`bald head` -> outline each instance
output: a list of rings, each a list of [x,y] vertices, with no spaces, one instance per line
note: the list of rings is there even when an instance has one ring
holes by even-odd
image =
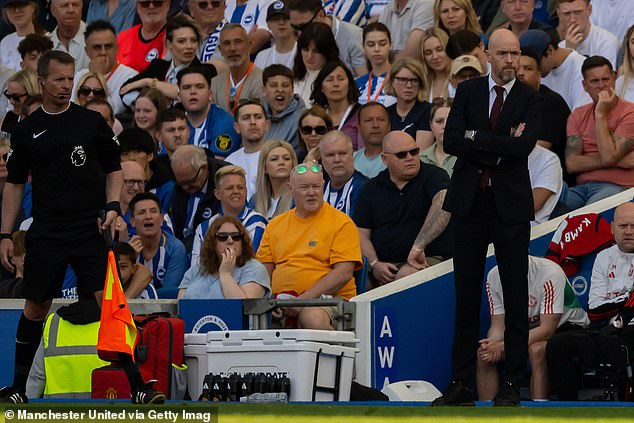
[[[620,205],[615,209],[614,218],[612,225],[612,229],[616,243],[621,251],[628,253],[634,253],[634,203],[630,202],[627,202]]]
[[[121,203],[125,209],[127,205],[135,195],[145,191],[145,171],[142,165],[135,161],[125,161],[121,163],[124,182],[121,194]]]
[[[200,191],[207,181],[208,173],[207,157],[203,148],[192,145],[182,145],[176,149],[172,156],[171,163],[172,170],[174,174],[176,184],[180,186],[186,193],[192,193]]]
[[[519,67],[519,61],[521,52],[519,40],[514,33],[507,29],[499,29],[494,31],[489,40],[489,47],[487,51],[488,60],[491,64],[491,76],[497,85],[503,86],[513,80]]]
[[[392,147],[396,144],[406,143],[413,146],[412,148],[416,146],[415,140],[407,133],[403,131],[398,130],[387,133],[383,139],[382,147],[383,151],[387,151],[392,152]]]
[[[125,179],[143,179],[145,175],[144,170],[142,165],[136,161],[127,160],[121,163],[122,171]]]

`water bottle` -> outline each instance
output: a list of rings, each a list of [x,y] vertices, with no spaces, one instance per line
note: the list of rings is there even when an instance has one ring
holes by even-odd
[[[239,402],[254,403],[262,404],[283,403],[288,403],[288,395],[284,392],[279,392],[277,393],[254,393],[246,397],[241,397]]]

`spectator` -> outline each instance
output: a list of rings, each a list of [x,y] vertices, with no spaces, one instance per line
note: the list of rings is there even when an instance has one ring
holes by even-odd
[[[154,139],[158,121],[158,117],[168,106],[166,98],[161,93],[159,90],[151,88],[145,88],[141,92],[134,102],[134,125],[138,128],[142,129],[150,134],[153,138],[156,145],[156,139]]]
[[[135,0],[120,0],[116,1],[108,0],[91,0],[88,9],[86,19],[87,24],[89,25],[98,20],[106,21],[111,23],[116,34],[124,31],[133,26],[135,14]]]
[[[122,242],[118,242],[113,245],[113,250],[115,254],[120,275],[120,281],[127,299],[140,298],[147,287],[152,281],[153,276],[151,272],[148,268],[137,263],[138,255],[132,246],[128,243]]]
[[[271,4],[270,0],[265,2],[258,0],[227,0],[224,12],[226,20],[230,23],[238,25],[244,29],[248,35],[249,47],[249,54],[255,56],[271,39],[271,34],[267,24],[266,5]]]
[[[247,193],[246,186],[246,175],[244,169],[238,166],[232,165],[228,165],[219,169],[214,176],[216,188],[214,194],[220,203],[217,213],[197,226],[193,243],[191,259],[192,266],[198,264],[201,251],[208,229],[213,222],[222,216],[233,216],[237,218],[245,228],[250,240],[250,244],[254,252],[257,252],[265,228],[267,223],[267,219],[259,213],[246,206]]]
[[[487,55],[485,51],[485,46],[481,38],[474,32],[466,30],[460,30],[450,36],[447,42],[445,50],[450,59],[455,60],[460,56],[466,55],[475,56],[480,63],[480,67],[482,71],[482,76],[488,74],[491,70]]]
[[[266,19],[268,28],[272,35],[272,46],[259,52],[254,61],[256,68],[264,69],[271,65],[284,65],[290,68],[293,66],[297,45],[295,36],[290,25],[290,13],[287,6],[280,0],[276,0],[268,6]]]
[[[109,126],[113,131],[115,135],[119,135],[123,131],[123,127],[120,121],[114,117],[114,113],[112,108],[110,104],[104,99],[99,99],[95,98],[85,103],[84,107],[90,110],[92,110],[100,113]]]
[[[328,180],[325,184],[323,197],[326,202],[338,210],[351,217],[353,216],[355,207],[360,191],[368,180],[366,176],[355,170],[352,143],[349,137],[341,131],[331,131],[324,136],[320,142],[320,149],[322,160],[324,170],[328,176]]]
[[[414,57],[421,43],[422,33],[427,29],[433,27],[434,11],[434,0],[392,0],[383,9],[379,17],[379,21],[388,27],[392,36],[393,49],[400,54],[400,57]]]
[[[234,115],[235,121],[234,126],[236,130],[240,135],[242,139],[242,147],[227,157],[227,161],[244,169],[246,173],[247,187],[247,197],[254,195],[260,152],[265,142],[265,138],[270,126],[270,121],[268,120],[264,106],[257,100],[248,100],[239,104]]]
[[[315,22],[304,26],[297,42],[297,50],[299,54],[295,56],[293,69],[295,78],[294,87],[294,92],[300,95],[306,105],[312,105],[310,98],[313,88],[313,84],[320,71],[327,63],[339,60],[339,51],[333,35],[327,25]]]
[[[152,272],[153,278],[151,283],[147,286],[146,291],[148,298],[177,298],[177,288],[189,266],[184,245],[170,233],[162,230],[163,215],[158,197],[154,193],[138,193],[130,202],[130,223],[138,232],[128,241],[139,255],[137,262],[146,267]]]
[[[189,9],[191,17],[194,19],[202,32],[204,40],[198,51],[198,57],[201,63],[213,62],[215,66],[222,60],[218,47],[219,43],[219,37],[222,27],[228,23],[224,16],[225,6],[226,8],[225,0],[193,0],[188,2]]]
[[[318,162],[320,159],[319,144],[322,138],[325,134],[333,129],[332,121],[330,117],[326,112],[323,107],[316,105],[304,111],[300,117],[299,124],[300,154],[297,156],[307,163],[314,162]]]
[[[82,0],[50,0],[50,11],[57,22],[57,26],[51,33],[51,38],[54,50],[60,50],[69,53],[75,60],[75,67],[77,71],[88,67],[89,63],[89,59],[85,50],[85,42],[84,35],[86,28],[85,23],[81,20],[82,14]]]
[[[117,58],[118,48],[116,31],[111,23],[101,20],[97,20],[87,25],[85,34],[86,52],[90,60],[88,68],[77,72],[75,78],[76,82],[86,72],[100,73],[105,76],[108,89],[108,100],[113,108],[115,116],[125,111],[125,107],[123,102],[119,93],[120,89],[124,82],[136,75],[138,72],[130,67],[118,62]]]
[[[553,38],[557,33],[555,29],[548,25],[542,23],[536,20],[533,15],[535,7],[535,0],[500,0],[500,11],[506,16],[508,25],[502,26],[510,30],[519,38],[527,31],[533,29],[542,30],[546,32]]]
[[[302,33],[311,22],[320,22],[328,26],[331,30],[337,45],[340,59],[357,77],[367,73],[365,60],[362,49],[362,30],[357,26],[333,16],[327,16],[323,8],[321,0],[292,0],[289,5],[291,25],[297,33]]]
[[[77,81],[77,82],[73,100],[79,105],[84,106],[89,101],[96,99],[101,100],[105,100],[108,92],[106,80],[102,74],[90,72],[85,72]]]
[[[0,42],[0,63],[12,70],[17,71],[21,69],[20,57],[18,51],[18,45],[27,35],[32,34],[43,35],[44,31],[41,27],[38,20],[38,14],[39,8],[37,4],[34,0],[8,0],[3,2],[2,8],[3,16],[9,23],[15,27],[15,31],[3,37]]]
[[[451,89],[454,93],[459,84],[467,80],[473,79],[481,76],[482,70],[480,63],[475,56],[467,55],[462,55],[453,60],[450,73],[450,77]]]
[[[632,82],[634,75],[634,24],[627,31],[625,38],[623,39],[622,50],[624,55],[623,59],[622,74],[617,78],[616,85],[616,91],[620,97],[627,101],[634,102],[634,85]]]
[[[631,170],[634,166],[632,162],[634,137],[634,105],[617,97],[615,91],[615,75],[609,61],[601,56],[594,56],[585,60],[582,68],[584,89],[592,99],[591,103],[573,110],[567,122],[566,166],[569,173],[577,174],[577,185],[569,189],[561,201],[568,207],[573,210],[620,192],[634,185],[634,175]]]
[[[52,49],[53,45],[52,41],[47,36],[38,34],[29,34],[19,43],[17,49],[21,58],[20,66],[22,70],[27,70],[35,72],[37,71],[37,63],[41,55]]]
[[[557,0],[557,15],[559,19],[559,25],[558,29],[561,40],[558,46],[574,50],[585,56],[601,55],[607,58],[616,70],[617,64],[617,53],[619,49],[619,41],[613,33],[599,26],[591,24],[590,19],[593,9],[590,0]]]
[[[607,29],[615,35],[619,41],[625,37],[627,30],[634,21],[634,10],[631,5],[627,0],[593,0],[593,12],[590,17],[591,24]]]
[[[468,0],[436,0],[434,7],[434,27],[442,30],[451,35],[460,30],[467,30],[479,35],[483,33],[482,29],[478,20],[478,16],[475,11],[472,2]]]
[[[433,101],[430,113],[430,125],[434,140],[433,144],[427,149],[420,152],[420,157],[423,163],[432,164],[443,168],[451,178],[456,160],[456,157],[445,152],[443,146],[444,133],[446,121],[451,107],[453,103],[451,99],[445,99],[441,98]]]
[[[156,158],[154,140],[147,132],[137,128],[131,128],[123,131],[118,137],[121,151],[121,161],[124,162],[130,160],[138,162],[144,169],[145,191],[155,194],[159,199],[161,210],[165,213],[171,210],[172,193],[174,189],[174,181],[171,172]]]
[[[274,64],[263,70],[263,103],[270,125],[267,137],[269,139],[278,139],[287,141],[292,145],[296,152],[300,152],[298,129],[298,124],[299,118],[306,108],[304,102],[299,95],[293,93],[293,83],[294,75],[292,70],[283,65]]]
[[[449,81],[452,62],[446,53],[445,49],[447,44],[448,38],[447,34],[443,31],[435,28],[432,28],[424,31],[421,41],[420,49],[416,57],[423,66],[424,72],[424,82],[423,86],[424,94],[424,98],[431,102],[437,97],[447,98],[451,97],[449,90]]]
[[[157,158],[167,166],[171,173],[171,168],[170,164],[171,158],[174,152],[179,146],[187,144],[189,137],[189,128],[187,124],[187,116],[181,109],[173,108],[168,108],[159,116],[157,128],[155,137],[163,148]]]
[[[362,253],[370,262],[370,281],[374,287],[386,284],[447,259],[451,254],[447,227],[450,215],[441,208],[449,182],[449,177],[445,171],[435,166],[423,165],[419,158],[420,149],[411,136],[400,131],[392,131],[384,138],[382,158],[387,168],[365,185],[358,198],[354,218],[360,232]]]
[[[382,148],[382,141],[385,136],[390,130],[390,124],[389,113],[385,106],[379,103],[371,102],[360,107],[358,112],[359,126],[359,131],[365,142],[365,146],[354,153],[354,168],[369,178],[373,178],[386,168],[381,156]]]
[[[266,217],[269,221],[274,217],[288,211],[291,207],[291,195],[289,189],[289,182],[291,171],[297,164],[297,158],[291,145],[285,141],[273,140],[266,142],[261,151],[258,166],[255,195],[250,198],[247,206]]]
[[[329,16],[335,16],[341,20],[363,28],[366,26],[366,2],[362,0],[349,1],[345,0],[324,0],[323,3],[325,13]]]
[[[35,73],[31,71],[24,71],[24,70],[13,74],[7,81],[7,87],[4,94],[12,106],[12,110],[8,111],[2,122],[1,130],[5,132],[11,133],[15,130],[23,104],[27,97],[41,94],[39,85],[38,85]]]
[[[546,362],[546,343],[555,334],[583,328],[589,323],[587,315],[581,306],[565,274],[559,265],[545,258],[529,256],[528,289],[528,313],[529,335],[528,347],[531,372],[530,393],[533,400],[546,401],[549,397],[548,372]],[[477,355],[477,384],[479,400],[492,400],[498,392],[499,386],[497,367],[498,363],[504,360],[504,323],[505,307],[498,267],[496,265],[487,276],[486,287],[491,317],[491,324],[486,338],[481,340]]]
[[[551,338],[546,347],[546,355],[550,382],[553,390],[560,401],[577,401],[581,366],[596,366],[600,363],[609,363],[610,367],[616,370],[620,381],[627,377],[626,365],[621,345],[625,345],[630,352],[634,347],[632,334],[634,326],[630,324],[632,314],[632,302],[634,285],[631,271],[634,248],[632,241],[634,222],[634,204],[627,202],[620,205],[615,209],[612,230],[616,244],[598,253],[593,266],[589,292],[588,315],[593,329],[557,334]]]
[[[219,217],[211,224],[202,244],[200,262],[196,261],[186,273],[179,287],[178,298],[189,299],[207,299],[260,298],[270,295],[271,289],[269,275],[266,268],[255,258],[252,245],[249,238],[246,234],[246,229],[236,217],[228,215]]]
[[[348,299],[357,294],[352,272],[361,267],[362,258],[359,243],[359,235],[352,219],[323,201],[323,176],[321,166],[314,164],[301,164],[292,169],[290,181],[290,188],[295,207],[270,222],[265,231],[257,256],[258,260],[266,267],[271,278],[273,294],[292,293],[299,298],[319,298],[323,295],[331,295]],[[298,328],[333,330],[333,308],[308,308],[283,308],[284,320],[297,318]]]
[[[537,143],[528,158],[528,166],[533,198],[535,217],[531,222],[531,226],[548,221],[557,204],[563,189],[563,175],[561,163],[555,153],[543,147]]]
[[[405,132],[415,139],[419,148],[427,148],[432,142],[429,124],[429,112],[431,105],[426,101],[424,96],[425,80],[423,66],[413,58],[404,58],[396,61],[392,67],[389,78],[386,84],[386,94],[393,95],[398,99],[396,103],[388,107],[390,115],[390,125],[392,131],[401,131]]]
[[[521,48],[534,50],[540,58],[540,67],[542,78],[542,83],[562,96],[571,110],[591,102],[589,95],[580,89],[583,78],[581,70],[585,57],[571,49],[558,47],[558,38],[551,38],[548,33],[540,30],[529,30],[520,38]]]
[[[258,68],[250,61],[249,54],[250,42],[246,30],[238,24],[230,23],[223,27],[220,33],[220,51],[227,64],[229,69],[220,73],[211,80],[211,88],[214,103],[226,111],[233,115],[241,99],[247,99],[259,97],[262,91],[262,70]]]
[[[543,100],[543,109],[542,122],[538,142],[541,146],[553,151],[558,156],[564,179],[571,187],[575,184],[575,178],[569,175],[565,170],[565,158],[564,154],[566,139],[566,122],[570,114],[570,110],[565,101],[560,95],[541,83],[541,77],[539,69],[539,59],[536,53],[530,49],[524,49],[521,54],[519,66],[517,73],[517,78],[525,84],[538,91],[542,94]]]
[[[384,24],[378,22],[374,22],[363,28],[363,47],[366,60],[369,64],[370,72],[357,78],[356,83],[360,93],[358,104],[365,104],[369,102],[379,102],[387,107],[397,101],[394,97],[386,95],[384,89],[387,75],[391,67],[390,53],[392,46],[390,32]]]
[[[165,53],[164,49],[165,45],[166,25],[170,4],[170,0],[142,1],[136,0],[136,12],[140,19],[141,23],[118,33],[118,41],[119,48],[117,56],[117,60],[121,63],[134,69],[140,73],[147,68],[152,60],[163,57]]]
[[[363,146],[363,141],[358,132],[358,124],[357,113],[359,106],[357,101],[359,96],[359,91],[352,74],[345,66],[342,62],[330,62],[325,65],[320,72],[315,80],[311,99],[315,105],[319,105],[325,108],[327,113],[332,120],[333,126],[345,133],[351,138],[355,152],[359,148]]]
[[[212,103],[212,97],[211,80],[214,74],[213,68],[208,65],[188,67],[178,74],[179,96],[181,103],[187,114],[187,121],[189,129],[188,143],[208,149],[215,157],[225,157],[240,147],[240,138],[234,129],[232,116],[228,113]]]
[[[183,14],[168,19],[166,28],[165,45],[171,60],[166,60],[159,58],[152,60],[148,67],[125,82],[119,91],[125,102],[130,103],[134,97],[133,92],[137,92],[147,88],[157,89],[168,99],[174,101],[178,98],[177,73],[181,70],[193,65],[200,65],[196,54],[202,36],[194,20]]]
[[[220,167],[227,164],[222,161],[214,158],[208,157],[203,148],[191,145],[184,145],[177,148],[172,157],[171,165],[175,180],[176,186],[173,192],[171,214],[175,236],[184,242],[188,252],[191,252],[194,230],[204,219],[208,219],[218,211],[219,202],[213,195],[215,187],[213,176]]]

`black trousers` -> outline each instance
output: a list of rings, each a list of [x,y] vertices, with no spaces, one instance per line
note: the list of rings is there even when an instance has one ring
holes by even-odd
[[[467,216],[452,215],[454,256],[454,270],[456,297],[456,314],[452,355],[453,380],[471,381],[476,368],[476,355],[479,344],[480,332],[480,311],[487,249],[489,243],[493,242],[503,291],[505,314],[505,359],[502,371],[502,380],[511,382],[519,387],[525,373],[528,354],[528,261],[530,230],[529,222],[511,224],[503,222],[498,214],[491,192],[487,189],[478,192],[471,213]]]
[[[582,367],[596,366],[600,363],[610,363],[620,374],[624,379],[626,375],[626,357],[620,346],[625,344],[631,352],[634,348],[634,327],[628,326],[622,330],[618,336],[600,336],[596,330],[581,330],[554,335],[547,343],[546,353],[549,377],[553,393],[562,401],[574,401],[578,399],[578,390],[580,385],[581,371]]]

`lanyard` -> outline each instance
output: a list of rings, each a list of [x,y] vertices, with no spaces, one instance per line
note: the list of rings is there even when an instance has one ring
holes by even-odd
[[[339,124],[337,129],[339,130],[343,129],[342,128],[345,124],[347,119],[353,108],[353,105],[349,105]]]
[[[120,65],[120,63],[118,61],[117,64],[113,69],[106,77],[106,81],[108,81],[118,68]]]
[[[227,79],[225,88],[226,90],[226,96],[228,104],[228,108],[233,116],[237,107],[240,96],[245,82],[254,68],[254,64],[252,61],[246,74],[235,86],[231,77],[231,73],[230,70],[227,74]],[[236,85],[238,89],[236,93]],[[231,91],[229,86],[231,85]]]
[[[377,102],[377,100],[381,93],[383,89],[387,78],[384,77],[381,85],[377,91],[377,93],[373,100],[371,97],[372,89],[372,81],[373,75],[371,71],[369,74],[368,85],[367,94],[368,102]],[[377,76],[377,82],[378,84],[378,80],[379,76]]]

